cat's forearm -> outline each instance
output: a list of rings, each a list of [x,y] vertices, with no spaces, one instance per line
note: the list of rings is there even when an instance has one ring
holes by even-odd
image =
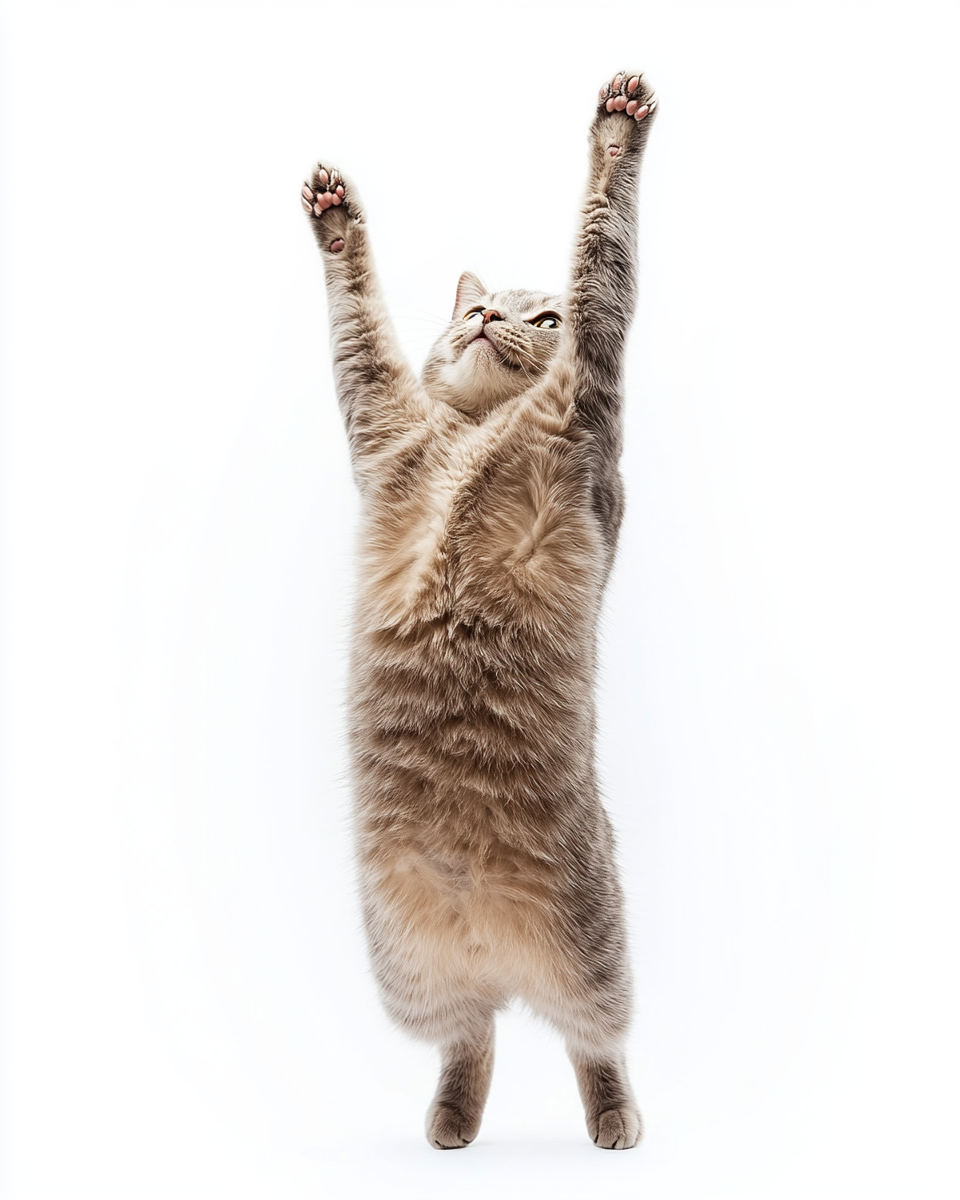
[[[396,340],[370,255],[366,230],[361,226],[352,231],[344,251],[336,256],[324,254],[334,376],[338,397],[355,453],[371,449],[422,414],[411,411],[413,395],[418,391],[417,381]]]
[[[338,398],[355,457],[376,451],[423,416],[419,385],[395,337],[375,270],[365,223],[353,188],[338,174],[317,165],[312,183],[303,185],[304,207],[310,216],[324,263],[327,291],[334,374]]]
[[[636,304],[637,195],[640,165],[656,101],[642,77],[614,79],[615,88],[602,97],[591,131],[590,166],[568,297],[567,334],[571,356],[577,366],[579,407],[592,426],[619,409],[624,345]]]
[[[636,303],[636,244],[637,240],[636,191],[637,164],[628,160],[617,164],[617,174],[607,163],[592,171],[582,212],[582,222],[577,238],[568,304],[568,325],[575,355],[583,361],[589,375],[614,386],[618,381],[625,341]]]

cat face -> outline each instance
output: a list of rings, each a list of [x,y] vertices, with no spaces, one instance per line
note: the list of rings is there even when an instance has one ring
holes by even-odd
[[[436,343],[424,367],[422,381],[429,395],[471,414],[481,413],[527,389],[544,373],[559,345],[562,314],[560,297],[516,289],[489,294],[478,278],[467,272],[460,279],[451,325]]]

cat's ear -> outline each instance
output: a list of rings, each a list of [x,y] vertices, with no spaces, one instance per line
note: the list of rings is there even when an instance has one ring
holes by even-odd
[[[452,319],[455,320],[462,316],[465,310],[481,301],[488,294],[482,282],[472,273],[468,271],[462,274],[458,283],[455,304]]]

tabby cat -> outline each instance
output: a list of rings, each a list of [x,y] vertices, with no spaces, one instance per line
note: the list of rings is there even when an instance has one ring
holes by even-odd
[[[365,921],[374,970],[386,1009],[403,1028],[441,1048],[439,1087],[427,1115],[427,1140],[442,1149],[467,1146],[477,1135],[491,1079],[495,1013],[517,997],[562,1031],[576,1073],[590,1137],[601,1148],[634,1147],[642,1128],[623,1058],[631,997],[622,900],[609,821],[600,801],[596,772],[594,688],[598,615],[621,524],[621,376],[625,341],[634,307],[638,174],[657,101],[643,76],[622,71],[603,87],[591,130],[589,174],[569,289],[563,298],[525,290],[489,291],[469,272],[459,280],[451,324],[435,346],[418,381],[396,342],[374,271],[365,216],[354,185],[334,168],[317,164],[301,195],[325,262],[335,380],[363,505],[350,704],[357,847]]]

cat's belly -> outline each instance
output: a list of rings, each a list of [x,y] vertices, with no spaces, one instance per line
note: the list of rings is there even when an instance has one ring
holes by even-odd
[[[415,974],[427,987],[472,989],[485,984],[502,996],[530,994],[568,974],[571,948],[564,912],[569,906],[566,883],[559,865],[519,853],[493,854],[484,861],[466,854],[458,856],[411,848],[392,855],[378,855],[365,873],[364,887],[368,916],[375,936],[402,965],[402,972]]]

